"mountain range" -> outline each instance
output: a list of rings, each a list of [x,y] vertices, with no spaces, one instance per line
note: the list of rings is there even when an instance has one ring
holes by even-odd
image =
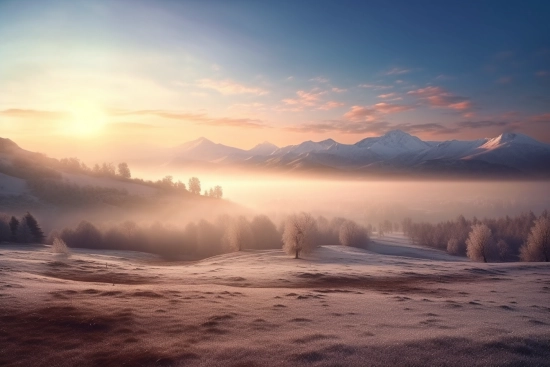
[[[401,130],[394,130],[378,137],[369,137],[352,144],[343,144],[331,139],[315,142],[309,140],[296,145],[279,147],[266,141],[248,150],[215,143],[203,137],[183,144],[174,148],[159,150],[148,164],[166,169],[188,169],[192,171],[218,171],[286,172],[341,176],[347,175],[392,177],[397,176],[444,176],[478,178],[550,178],[550,145],[538,141],[526,135],[517,133],[504,133],[496,137],[466,141],[452,140],[440,142],[424,141]],[[0,138],[0,165],[7,166],[14,157],[23,157],[40,165],[49,166],[53,160],[41,154],[24,150],[11,140]],[[116,157],[120,161],[125,157]]]
[[[307,141],[294,145],[279,147],[268,142],[264,142],[248,150],[215,143],[205,138],[201,138],[191,141],[172,149],[164,164],[170,167],[201,166],[218,169],[232,167],[289,171],[303,171],[332,173],[399,175],[437,175],[441,174],[474,176],[539,177],[550,177],[550,145],[538,141],[526,135],[517,133],[504,133],[496,137],[467,141],[452,140],[440,142],[424,141],[401,130],[393,130],[382,136],[365,138],[354,144],[343,144],[330,139],[317,142]]]

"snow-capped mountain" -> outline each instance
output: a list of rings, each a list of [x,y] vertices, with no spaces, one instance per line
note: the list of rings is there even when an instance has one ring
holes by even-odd
[[[418,138],[399,130],[393,130],[380,137],[368,137],[354,144],[343,144],[330,139],[316,142],[308,141],[280,148],[268,142],[261,143],[248,151],[216,143],[204,138],[186,143],[173,150],[172,163],[185,164],[192,162],[202,162],[210,165],[214,164],[218,166],[237,165],[241,167],[286,170],[320,171],[329,172],[345,171],[349,173],[381,172],[404,173],[432,173],[440,172],[471,173],[475,175],[502,173],[508,175],[521,173],[550,175],[550,145],[542,143],[526,135],[514,133],[505,133],[497,137],[466,141],[453,140],[441,142],[425,142]]]
[[[368,149],[373,152],[386,159],[395,157],[403,153],[419,152],[430,148],[430,145],[424,142],[418,138],[410,135],[400,130],[393,130],[380,137],[372,137],[361,140],[355,144],[358,148]]]

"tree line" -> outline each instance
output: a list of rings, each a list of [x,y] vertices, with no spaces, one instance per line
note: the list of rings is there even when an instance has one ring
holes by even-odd
[[[546,209],[538,218],[532,212],[524,213],[514,217],[507,216],[494,219],[489,218],[479,219],[475,217],[470,220],[461,215],[452,221],[447,221],[434,224],[425,222],[415,223],[408,217],[402,223],[403,233],[410,238],[412,243],[444,250],[453,255],[466,256],[473,260],[486,262],[493,261],[550,261],[550,215]]]

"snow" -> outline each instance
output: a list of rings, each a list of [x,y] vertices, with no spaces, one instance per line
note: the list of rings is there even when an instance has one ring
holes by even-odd
[[[0,249],[0,269],[1,365],[173,365],[219,366],[223,365],[316,366],[353,366],[414,365],[484,366],[489,365],[547,365],[550,356],[549,331],[550,263],[476,263],[438,251],[411,245],[400,235],[376,239],[369,250],[327,245],[297,261],[278,250],[234,252],[191,263],[165,262],[154,256],[135,252],[74,250],[70,257],[54,254],[46,247],[1,244]]]
[[[26,181],[22,179],[10,176],[0,173],[0,196],[9,195],[20,195],[25,193],[28,191],[27,188]]]

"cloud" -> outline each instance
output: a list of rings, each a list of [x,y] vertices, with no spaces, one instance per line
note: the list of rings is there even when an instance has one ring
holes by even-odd
[[[387,94],[383,94],[376,96],[379,98],[384,99],[391,98],[397,95],[394,93],[389,93]]]
[[[395,67],[397,68],[393,68],[385,72],[384,75],[400,75],[408,73],[412,72],[411,71],[410,69],[399,68]]]
[[[217,80],[211,79],[205,78],[207,79],[202,79],[197,82],[196,86],[207,89],[211,89],[215,90],[224,95],[247,94],[264,95],[270,93],[266,90],[258,87],[254,87],[246,86],[237,82],[233,81],[229,79],[221,80]]]
[[[359,87],[364,88],[372,89],[377,90],[381,90],[394,88],[393,87],[392,85],[388,85],[370,84],[360,84]]]
[[[494,127],[504,127],[512,125],[514,123],[507,121],[500,121],[486,120],[482,120],[480,121],[465,121],[457,122],[455,125],[460,128],[476,129]]]
[[[550,72],[545,70],[540,70],[542,71],[538,71],[534,74],[538,77],[545,77],[550,76]]]
[[[119,116],[140,115],[156,116],[162,118],[189,121],[204,125],[241,127],[250,128],[268,128],[271,127],[262,121],[257,119],[243,118],[217,117],[212,117],[205,114],[199,114],[180,112],[174,112],[159,110],[138,110],[134,111],[114,111],[110,114]]]
[[[332,92],[338,93],[342,93],[347,91],[347,89],[343,89],[335,87],[334,87],[330,90],[332,90]]]
[[[382,115],[397,113],[413,109],[415,108],[415,106],[394,104],[382,102],[371,106],[352,106],[351,110],[344,114],[343,118],[353,121],[374,121]]]
[[[472,108],[472,103],[468,98],[452,94],[440,87],[431,86],[407,92],[407,94],[418,98],[423,102],[432,107],[447,108],[459,111],[465,111]]]
[[[329,101],[325,103],[318,107],[318,109],[323,110],[329,110],[340,107],[344,106],[344,103],[336,101]]]
[[[27,109],[8,109],[0,111],[0,115],[8,117],[20,118],[39,119],[61,119],[65,118],[69,116],[69,114],[65,112],[55,111],[50,111]]]
[[[286,105],[291,106],[299,110],[308,107],[313,107],[317,106],[320,102],[321,97],[327,92],[325,91],[320,91],[317,88],[309,92],[301,90],[296,92],[297,98],[286,98],[281,101]]]
[[[530,120],[534,122],[550,123],[550,113],[544,113],[546,114],[536,115],[531,117]]]
[[[372,108],[361,106],[352,106],[350,111],[344,114],[344,118],[351,121],[374,121],[376,117],[376,110]]]
[[[320,76],[313,78],[308,81],[311,81],[319,83],[327,83],[330,81],[327,78]]]
[[[442,134],[450,134],[459,132],[461,129],[454,127],[448,127],[437,123],[415,124],[406,123],[400,124],[392,124],[386,121],[360,121],[338,120],[329,120],[317,123],[305,123],[300,125],[284,128],[288,131],[306,133],[320,133],[335,132],[349,134],[371,134],[382,135],[391,130],[398,129],[413,134],[423,133]]]
[[[329,120],[329,121],[310,123],[305,123],[300,125],[284,128],[288,131],[306,133],[317,133],[336,132],[350,134],[357,134],[378,133],[388,129],[389,123],[384,121],[372,122],[355,122],[344,120]]]

